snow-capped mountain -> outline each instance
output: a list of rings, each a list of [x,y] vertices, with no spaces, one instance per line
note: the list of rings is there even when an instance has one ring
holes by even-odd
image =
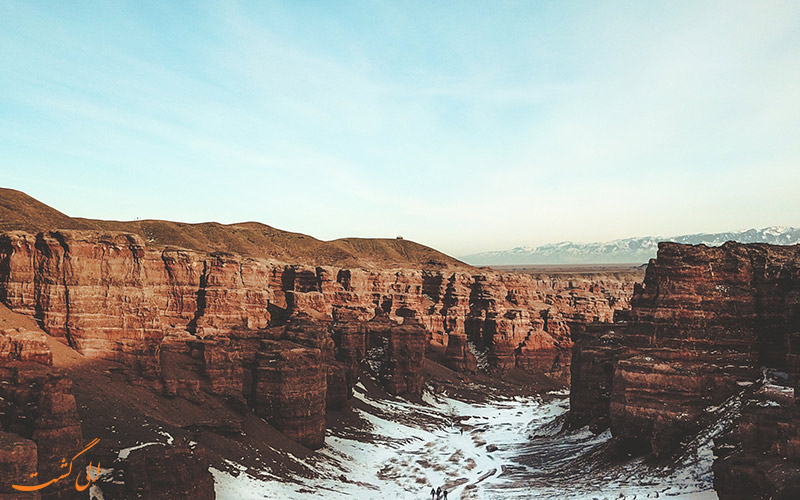
[[[754,229],[743,231],[707,234],[703,233],[670,237],[651,236],[620,239],[607,242],[585,243],[562,242],[534,247],[521,246],[509,250],[485,252],[461,257],[463,261],[473,265],[513,265],[536,264],[642,263],[656,256],[658,243],[663,240],[689,244],[705,244],[709,246],[717,246],[729,241],[745,243],[761,242],[773,244],[788,245],[800,243],[800,228],[772,226],[760,230]]]

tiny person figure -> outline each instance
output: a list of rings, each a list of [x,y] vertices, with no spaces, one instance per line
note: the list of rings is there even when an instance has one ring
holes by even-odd
[[[443,497],[444,500],[447,500],[447,491],[443,489],[442,491]]]
[[[431,499],[434,500],[435,500],[436,495],[436,491],[432,486],[431,493]]]
[[[441,487],[437,487],[436,492],[436,498],[437,500],[441,498]]]

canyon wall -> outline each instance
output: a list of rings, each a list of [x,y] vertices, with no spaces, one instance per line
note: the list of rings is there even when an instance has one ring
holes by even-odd
[[[488,354],[488,370],[521,369],[567,380],[572,347],[570,325],[611,321],[615,310],[627,307],[632,284],[613,279],[547,278],[490,272],[365,269],[294,265],[218,252],[210,254],[177,248],[149,247],[139,235],[116,232],[66,230],[38,233],[10,232],[0,235],[0,300],[14,311],[35,317],[42,329],[87,357],[109,359],[127,366],[132,383],[150,386],[166,395],[200,399],[209,394],[249,407],[292,438],[313,448],[322,444],[326,408],[339,408],[349,396],[362,368],[370,368],[390,393],[420,395],[425,351],[429,344],[443,347],[448,366],[465,371],[475,370],[475,352]]]
[[[743,500],[747,499],[768,500],[787,500],[800,498],[800,283],[800,271],[795,264],[785,275],[780,287],[787,298],[782,305],[783,314],[787,320],[788,332],[785,345],[785,365],[778,363],[781,367],[776,370],[765,370],[764,382],[747,391],[742,399],[740,416],[734,426],[715,443],[714,484],[720,500]]]
[[[598,428],[608,425],[620,444],[630,450],[666,455],[681,445],[681,440],[709,423],[715,406],[762,384],[762,366],[789,375],[796,385],[799,371],[791,354],[792,339],[800,333],[800,247],[727,243],[720,247],[692,246],[661,242],[657,259],[651,260],[642,285],[635,288],[630,311],[618,312],[616,325],[588,326],[576,332],[573,360],[570,426],[593,424]],[[796,447],[798,430],[792,389],[768,391],[763,386],[745,406],[739,424],[741,447],[774,449],[780,459],[797,461]],[[774,428],[778,419],[783,419],[779,437],[772,440],[755,437],[768,428]],[[769,403],[777,391],[790,404]],[[752,496],[724,496],[720,498],[757,498]],[[724,468],[721,464],[714,469],[721,474]]]
[[[72,382],[66,371],[52,367],[52,355],[41,332],[30,331],[22,329],[0,329],[0,418],[0,499],[16,499],[24,495],[11,489],[12,484],[25,484],[37,477],[51,478],[62,475],[62,458],[71,456],[83,447],[83,437],[75,399],[72,392]],[[71,498],[69,485],[58,484],[41,494],[42,498]],[[25,494],[25,498],[40,498],[40,492]],[[74,466],[85,466],[86,461],[84,456]]]

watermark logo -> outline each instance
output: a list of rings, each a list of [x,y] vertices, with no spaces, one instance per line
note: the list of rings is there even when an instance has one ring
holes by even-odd
[[[35,491],[45,488],[63,479],[72,473],[73,463],[76,459],[99,442],[99,437],[89,443],[85,448],[72,457],[70,461],[62,458],[61,469],[67,469],[65,473],[44,483],[30,486],[12,484],[13,489],[26,492]],[[92,467],[91,461],[85,474],[86,484],[81,484],[82,477],[79,472],[75,479],[75,489],[78,491],[84,491],[100,476],[100,462],[98,461],[94,478],[90,474]],[[34,473],[29,476],[33,478],[38,476],[38,473]]]

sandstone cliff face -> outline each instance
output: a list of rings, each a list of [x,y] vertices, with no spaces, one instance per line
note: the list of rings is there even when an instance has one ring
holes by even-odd
[[[42,477],[54,477],[60,475],[61,458],[71,455],[82,446],[82,435],[75,400],[71,390],[71,381],[63,370],[52,369],[52,354],[42,333],[21,328],[0,329],[0,498],[16,499],[20,494],[11,488],[11,484],[28,484],[35,472]],[[64,486],[47,490],[45,498],[56,498],[66,494]],[[25,498],[40,498],[40,492],[28,494]]]
[[[7,442],[12,443],[11,454],[0,459],[4,465],[0,480],[4,487],[0,494],[9,494],[8,498],[19,498],[19,492],[15,497],[10,484],[30,484],[25,481],[37,481],[29,477],[32,472],[19,476],[20,471],[31,469],[44,479],[61,476],[61,460],[65,457],[71,457],[84,446],[80,422],[74,397],[71,390],[71,381],[66,372],[36,363],[15,361],[0,365],[0,426]],[[71,485],[57,484],[42,493],[43,498],[68,498]],[[85,465],[84,461],[75,464],[76,468]],[[19,463],[11,463],[15,459],[20,459]]]
[[[422,371],[427,341],[427,335],[422,325],[413,318],[408,318],[401,324],[396,324],[386,317],[377,317],[368,323],[368,333],[369,343],[366,358],[373,371],[390,394],[420,396],[423,388],[423,376]]]
[[[16,500],[20,494],[11,488],[13,484],[21,484],[26,479],[37,473],[38,460],[36,442],[23,438],[16,434],[0,431],[0,500]],[[26,497],[34,500],[40,500],[40,495],[38,491],[29,493]]]
[[[215,500],[214,479],[209,470],[209,462],[202,448],[189,447],[186,443],[176,443],[170,446],[153,445],[132,450],[124,461],[116,465],[114,476],[101,476],[98,482],[105,498],[116,500],[131,500],[147,498],[160,499]]]
[[[524,275],[485,273],[476,275],[409,270],[382,271],[299,266],[239,257],[231,254],[202,254],[185,250],[148,248],[138,236],[122,233],[59,231],[34,235],[17,232],[0,235],[0,300],[16,311],[36,316],[47,332],[63,339],[86,356],[97,356],[123,361],[155,379],[158,374],[157,353],[165,336],[187,331],[200,338],[214,336],[237,337],[285,322],[289,315],[298,311],[320,319],[344,317],[363,322],[383,313],[397,320],[412,315],[424,326],[432,341],[446,346],[449,333],[464,334],[479,347],[488,350],[495,366],[505,369],[517,365],[539,370],[539,365],[529,353],[539,350],[558,351],[567,365],[571,346],[568,324],[611,320],[614,310],[626,307],[630,286],[619,282],[587,279],[544,280]]]
[[[455,371],[460,372],[475,373],[477,370],[477,360],[475,355],[470,349],[466,335],[455,333],[451,333],[448,337],[447,348],[445,354],[445,361],[447,366]]]
[[[52,365],[52,354],[47,345],[45,335],[40,332],[22,328],[6,329],[0,328],[0,362],[21,361],[28,361],[35,362],[47,365]]]
[[[74,480],[58,481],[38,491],[22,493],[13,489],[11,485],[36,485],[65,474],[64,463],[87,446],[72,386],[70,370],[52,367],[53,355],[42,333],[34,330],[11,329],[2,331],[4,346],[12,345],[13,349],[2,351],[0,361],[0,499],[85,499],[87,492],[77,491]],[[114,465],[116,474],[100,478],[107,499],[157,498],[215,499],[214,485],[203,450],[189,447],[183,442],[171,447],[154,446],[133,450],[128,457]],[[87,466],[87,461],[95,452],[91,451],[71,460],[72,472],[71,479]],[[114,395],[110,394],[108,404],[113,404]],[[97,464],[97,455],[92,460]]]
[[[792,499],[800,497],[800,297],[800,287],[797,283],[800,278],[800,266],[794,265],[786,269],[782,274],[780,302],[783,308],[783,315],[789,330],[786,345],[786,372],[777,371],[767,383],[750,393],[743,403],[740,417],[734,428],[717,442],[715,453],[717,457],[714,463],[714,485],[721,500],[768,499]],[[782,320],[772,317],[771,325],[780,324]]]
[[[321,443],[324,408],[339,408],[350,395],[358,377],[360,363],[368,358],[380,365],[376,375],[391,393],[418,395],[422,388],[422,365],[428,341],[447,347],[450,337],[461,343],[448,350],[452,368],[474,370],[469,343],[488,354],[490,369],[503,370],[516,367],[565,379],[571,351],[570,324],[611,320],[615,310],[626,307],[631,286],[614,280],[542,279],[524,275],[428,271],[404,269],[376,270],[293,265],[223,253],[209,254],[182,249],[149,247],[140,236],[125,233],[89,231],[55,231],[36,234],[11,232],[0,235],[0,300],[15,311],[35,317],[44,330],[88,357],[109,359],[125,364],[134,383],[145,384],[167,395],[199,400],[207,393],[256,408],[284,432],[314,447]],[[309,358],[321,366],[319,373],[300,373],[292,364]],[[282,400],[294,376],[302,390]],[[0,338],[0,352],[13,352],[16,348]]]
[[[800,497],[800,407],[796,403],[794,389],[782,385],[764,384],[744,401],[738,422],[733,431],[719,439],[715,451],[717,457],[713,466],[715,488],[720,500],[736,500],[755,499],[759,500],[780,499],[790,500]]]
[[[319,349],[304,347],[289,341],[274,341],[264,340],[259,351],[254,376],[253,407],[256,414],[265,418],[288,437],[310,448],[320,448],[324,443],[326,388],[326,374]]]
[[[629,446],[659,454],[669,453],[681,438],[704,424],[704,409],[720,403],[760,377],[760,365],[786,368],[786,348],[790,332],[798,330],[800,246],[784,247],[757,244],[745,245],[730,243],[714,248],[663,243],[659,247],[658,258],[650,262],[643,285],[635,288],[626,324],[619,324],[619,338],[587,335],[578,336],[573,363],[573,404],[577,421],[608,418],[613,434]],[[609,409],[608,416],[588,409],[592,405]]]
[[[588,425],[595,431],[603,430],[609,427],[612,380],[616,362],[621,352],[622,332],[625,325],[594,323],[575,330],[573,334],[576,339],[573,350],[571,375],[570,404],[567,425],[572,429]]]

